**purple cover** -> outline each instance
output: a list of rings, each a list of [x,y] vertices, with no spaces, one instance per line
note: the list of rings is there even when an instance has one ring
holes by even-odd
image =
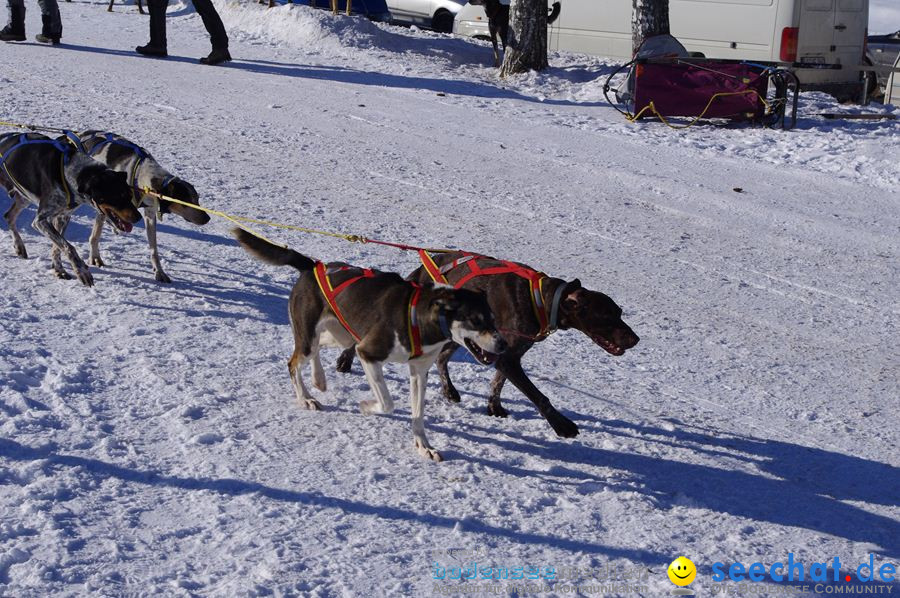
[[[696,117],[702,114],[713,95],[724,92],[746,92],[739,95],[720,96],[713,100],[703,118],[713,118],[744,119],[762,117],[765,106],[759,98],[765,98],[769,81],[760,68],[738,63],[726,63],[693,59],[689,62],[675,61],[668,63],[648,63],[636,65],[634,100],[635,104],[634,113],[638,113],[652,101],[657,111],[664,116],[677,116]],[[651,116],[649,109],[642,115]]]

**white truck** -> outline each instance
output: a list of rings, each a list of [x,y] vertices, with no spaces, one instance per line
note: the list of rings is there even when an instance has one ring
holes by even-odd
[[[837,64],[856,67],[863,63],[868,17],[868,0],[669,0],[671,33],[690,51],[702,52],[707,58],[724,58],[776,62],[798,62],[827,65]],[[548,46],[549,50],[577,52],[626,59],[631,59],[631,24],[632,0],[562,0],[561,16],[548,28]],[[861,76],[856,68],[841,69],[801,69],[796,72],[803,88],[829,91],[840,97],[859,97]],[[467,4],[457,15],[453,32],[465,36],[487,37],[487,19],[481,6]]]

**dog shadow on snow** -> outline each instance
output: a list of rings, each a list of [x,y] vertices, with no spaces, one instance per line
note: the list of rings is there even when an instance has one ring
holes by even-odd
[[[900,521],[866,511],[850,502],[859,502],[889,506],[900,504],[900,467],[825,449],[680,424],[669,429],[583,415],[573,416],[581,431],[580,439],[610,437],[675,448],[753,465],[760,474],[641,454],[605,449],[554,437],[548,426],[546,435],[536,436],[516,432],[516,420],[539,418],[531,403],[512,390],[515,399],[504,402],[520,404],[523,412],[514,414],[515,419],[497,420],[484,415],[483,425],[447,426],[431,422],[428,429],[480,445],[493,444],[505,454],[521,454],[555,464],[545,472],[522,468],[503,460],[494,460],[450,450],[442,451],[447,458],[473,462],[518,478],[541,477],[556,483],[574,486],[577,492],[586,494],[605,489],[644,493],[663,508],[686,505],[791,527],[800,527],[860,542],[871,542],[881,547],[885,556],[900,558]],[[462,408],[472,411],[474,417],[481,417],[487,397],[463,392]],[[628,474],[611,484],[604,473],[590,474],[590,468],[615,469]],[[439,387],[433,377],[428,389],[432,401],[442,401]],[[402,386],[409,381],[401,373],[386,372],[385,378]],[[405,388],[398,395],[402,410]],[[408,420],[404,413],[388,416]]]
[[[858,542],[875,543],[885,557],[900,558],[900,520],[867,511],[851,502],[894,507],[900,503],[900,469],[888,464],[815,447],[718,431],[680,424],[672,430],[612,419],[592,418],[584,415],[575,417],[583,436],[624,438],[633,441],[675,448],[750,464],[762,473],[715,467],[681,460],[601,448],[550,436],[538,437],[514,432],[515,421],[505,421],[460,429],[430,424],[429,429],[482,444],[490,442],[509,454],[519,453],[557,464],[545,472],[526,471],[497,461],[465,455],[460,457],[518,477],[539,475],[573,484],[581,494],[604,488],[644,493],[663,508],[685,505],[790,527],[800,527]],[[590,467],[620,470],[629,476],[611,485],[603,474],[591,475]],[[600,425],[585,425],[586,420]]]

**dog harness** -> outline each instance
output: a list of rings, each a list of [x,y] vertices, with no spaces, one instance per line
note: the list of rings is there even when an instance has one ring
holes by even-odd
[[[118,145],[126,148],[132,151],[138,158],[130,170],[129,175],[128,183],[132,190],[133,204],[135,208],[139,208],[143,200],[144,193],[138,193],[139,189],[136,184],[136,179],[138,170],[145,160],[150,157],[149,153],[141,147],[109,132],[103,133],[94,132],[89,139],[101,138],[88,152],[82,144],[81,150],[85,152],[92,157],[107,145],[112,144]],[[176,177],[170,174],[162,181],[160,189],[164,190]],[[159,208],[158,199],[151,196],[151,202],[154,202],[161,218],[162,214]]]
[[[77,206],[65,176],[65,167],[68,163],[71,155],[72,148],[59,140],[46,138],[29,138],[27,133],[19,134],[17,142],[4,153],[0,157],[0,163],[9,178],[20,193],[24,196],[28,195],[27,191],[13,176],[9,170],[6,162],[14,151],[26,145],[39,144],[50,144],[55,146],[60,152],[60,179],[62,187],[66,195],[66,208],[72,210]],[[16,134],[12,133],[0,137],[0,141]]]
[[[487,256],[466,252],[460,257],[440,267],[436,264],[429,252],[423,249],[418,252],[424,268],[435,283],[451,284],[446,277],[448,273],[464,264],[468,265],[468,271],[452,286],[458,289],[471,279],[486,275],[512,274],[528,280],[532,306],[540,331],[534,336],[534,340],[542,340],[557,329],[559,305],[566,283],[558,285],[548,310],[543,299],[543,282],[549,277],[545,274],[505,260],[496,260]],[[501,266],[482,268],[477,262],[483,258],[501,262]]]
[[[314,271],[315,279],[324,298],[342,325],[357,343],[362,339],[347,322],[337,304],[337,296],[351,285],[364,278],[375,278],[375,273],[370,269],[366,269],[350,266],[344,266],[328,269],[323,262],[319,261],[315,264]],[[408,335],[411,347],[409,358],[412,359],[423,355],[421,336],[417,313],[417,307],[422,291],[421,285],[412,282],[413,290],[407,309]],[[360,273],[347,279],[333,287],[329,276],[339,272],[346,272],[352,270],[359,271]],[[444,314],[441,312],[439,320],[442,332],[449,338],[450,337]]]

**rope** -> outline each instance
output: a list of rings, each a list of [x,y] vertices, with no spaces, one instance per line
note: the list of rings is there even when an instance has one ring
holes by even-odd
[[[246,225],[253,224],[312,234],[322,235],[340,239],[350,242],[365,244],[376,244],[388,246],[403,250],[423,250],[436,253],[452,253],[458,250],[452,249],[425,248],[417,246],[368,238],[362,235],[346,234],[291,225],[265,220],[234,215],[193,204],[159,193],[147,187],[142,187],[141,191],[146,194],[168,202],[179,204],[211,214],[226,219],[247,232],[269,243],[286,248],[283,244],[274,242]]]
[[[0,121],[0,125],[24,129],[27,129],[33,131],[44,131],[64,134],[64,133],[68,132],[64,129],[56,128],[37,125],[13,123],[13,122]]]
[[[672,124],[661,114],[657,110],[652,100],[634,116],[625,115],[629,122],[634,122],[640,118],[643,114],[649,110],[662,122],[667,126],[675,130],[684,129],[692,126],[702,119],[708,111],[713,103],[717,98],[731,96],[749,94],[754,94],[757,98],[765,106],[767,111],[771,111],[771,104],[755,90],[749,90],[734,92],[722,92],[714,94],[711,96],[706,106],[700,114],[687,124],[678,126]]]

